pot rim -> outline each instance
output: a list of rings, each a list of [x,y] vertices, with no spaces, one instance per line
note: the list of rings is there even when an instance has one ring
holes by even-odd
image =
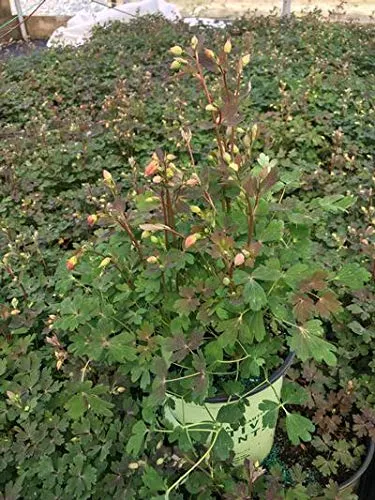
[[[247,397],[250,397],[264,390],[269,387],[280,378],[283,377],[293,362],[295,357],[295,352],[291,351],[286,358],[281,366],[272,373],[268,381],[264,380],[261,384],[252,390],[247,394]],[[239,400],[242,397],[237,395],[231,396],[226,396],[218,396],[210,397],[205,399],[205,403],[223,403],[227,402],[229,398],[233,401]]]
[[[341,491],[349,487],[354,485],[362,476],[368,468],[373,458],[375,451],[375,444],[373,440],[370,440],[370,443],[368,447],[366,457],[359,469],[347,480],[339,485],[339,490]]]

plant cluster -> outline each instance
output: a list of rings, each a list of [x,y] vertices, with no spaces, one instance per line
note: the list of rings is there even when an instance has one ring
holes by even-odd
[[[266,422],[273,424],[279,407],[286,411],[286,427],[300,454],[315,427],[321,439],[327,433],[320,420],[330,426],[329,445],[338,446],[327,479],[337,479],[333,470],[346,454],[339,451],[351,434],[332,428],[332,407],[322,404],[328,392],[355,387],[352,448],[361,451],[364,434],[373,433],[374,375],[373,287],[362,288],[373,275],[373,177],[371,145],[372,27],[326,24],[313,16],[282,26],[274,17],[238,21],[229,28],[222,55],[198,50],[198,61],[204,78],[191,75],[200,87],[205,82],[210,98],[199,98],[191,79],[170,78],[170,46],[175,46],[175,70],[195,68],[194,52],[180,54],[179,48],[204,35],[204,47],[224,46],[223,33],[215,29],[190,28],[154,17],[97,31],[91,42],[78,49],[52,50],[0,63],[1,116],[0,189],[0,283],[0,389],[0,490],[5,498],[38,497],[42,491],[45,498],[161,498],[168,489],[172,498],[258,498],[285,496],[289,498],[336,498],[338,485],[330,483],[324,493],[298,480],[299,470],[293,470],[296,485],[281,480],[277,469],[269,476],[255,463],[235,470],[228,459],[231,443],[221,425],[216,430],[216,440],[207,454],[207,430],[192,432],[167,426],[159,405],[165,390],[190,394],[196,402],[216,393],[244,394],[277,365],[290,347],[302,358],[338,364],[332,381],[314,387],[318,416],[314,415],[311,398],[306,408],[296,382],[285,387],[279,404],[265,404]],[[241,401],[223,415],[221,424],[233,425],[242,415]],[[233,56],[241,70],[241,86],[228,74],[225,58]],[[250,95],[239,106],[237,89]],[[105,169],[106,192],[97,180]],[[251,50],[251,63],[240,57]],[[156,36],[159,42],[150,46],[150,36]],[[237,328],[242,311],[247,319]],[[315,454],[327,457],[323,448]],[[293,378],[306,388],[309,383]]]

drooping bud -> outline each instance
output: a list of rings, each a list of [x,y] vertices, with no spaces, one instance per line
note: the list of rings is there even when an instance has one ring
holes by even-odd
[[[92,215],[88,215],[87,220],[87,222],[89,226],[93,226],[97,221],[98,220],[98,216],[95,214],[90,214]]]
[[[78,262],[78,260],[76,256],[73,256],[67,260],[66,264],[66,268],[70,271],[72,271],[76,266]]]
[[[244,264],[245,260],[245,255],[244,257],[243,253],[239,253],[235,256],[234,261],[234,265],[236,266],[240,266]]]
[[[230,39],[228,39],[224,45],[224,51],[226,54],[230,54],[232,49],[232,44]]]
[[[174,46],[170,48],[170,53],[175,56],[181,56],[183,52],[183,49],[179,46]]]
[[[191,234],[185,239],[184,244],[185,249],[187,249],[194,245],[196,242],[198,238],[197,239],[197,234]]]
[[[152,159],[146,167],[144,173],[145,176],[148,177],[154,175],[158,170],[159,166],[157,161],[153,160]]]

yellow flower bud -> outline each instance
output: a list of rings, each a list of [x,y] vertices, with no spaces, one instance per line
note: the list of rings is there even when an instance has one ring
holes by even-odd
[[[245,67],[249,64],[250,60],[250,54],[246,54],[248,55],[243,56],[241,59],[243,67]]]
[[[147,258],[147,262],[151,264],[153,264],[157,263],[158,260],[156,256],[151,256]]]
[[[226,151],[223,155],[223,158],[225,162],[229,164],[232,160],[232,156],[227,152]]]
[[[179,70],[181,67],[181,63],[178,61],[176,60],[171,63],[170,68],[173,70]]]
[[[229,38],[224,45],[224,51],[226,54],[230,54],[232,49],[232,44]]]
[[[239,147],[238,149],[237,145],[233,145],[233,152],[234,154],[238,154],[239,152]]]
[[[258,129],[258,127],[256,123],[255,123],[252,128],[251,131],[251,137],[253,143],[257,137]]]
[[[224,286],[228,286],[230,283],[230,279],[228,277],[224,277],[222,281],[222,282]]]
[[[208,111],[210,112],[217,111],[217,108],[212,104],[207,104],[205,108],[207,112]]]
[[[191,212],[195,213],[196,214],[200,214],[201,212],[201,210],[199,206],[193,205],[191,206],[190,207]]]
[[[101,262],[98,267],[100,268],[104,268],[111,262],[111,258],[109,257],[105,257],[107,258],[104,258]]]
[[[229,168],[230,168],[236,172],[238,172],[239,168],[238,164],[234,162],[232,162],[229,164]]]
[[[141,239],[146,239],[151,235],[150,231],[143,231],[141,235]]]
[[[198,44],[198,38],[195,36],[193,36],[191,40],[191,46],[194,51],[197,48]]]
[[[174,47],[170,48],[170,53],[174,55],[175,56],[181,56],[183,52],[183,49],[179,46],[172,46]]]

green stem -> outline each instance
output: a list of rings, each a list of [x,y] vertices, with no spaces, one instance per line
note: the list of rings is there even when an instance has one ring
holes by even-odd
[[[216,433],[214,438],[210,446],[197,462],[195,462],[193,466],[167,489],[165,496],[165,500],[169,500],[169,496],[171,492],[175,489],[201,464],[204,460],[210,456],[211,452],[212,451],[217,440],[221,429],[219,429]]]

